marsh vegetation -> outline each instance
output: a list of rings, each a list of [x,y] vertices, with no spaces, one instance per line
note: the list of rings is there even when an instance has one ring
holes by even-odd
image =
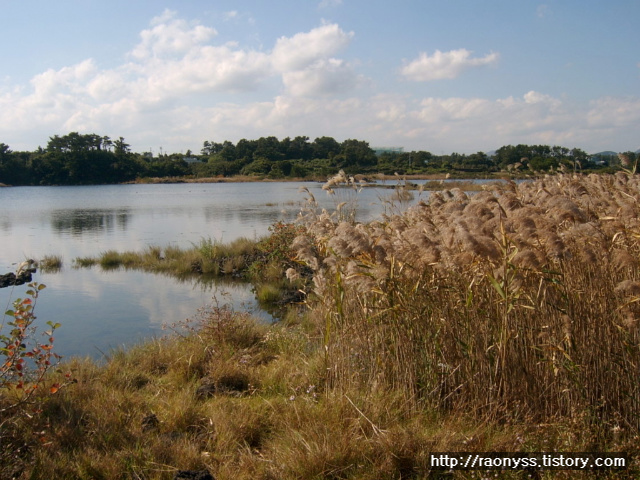
[[[209,470],[216,478],[296,479],[301,478],[440,478],[428,466],[430,451],[627,451],[638,467],[640,432],[640,272],[640,178],[620,172],[615,175],[556,175],[521,183],[492,184],[473,196],[458,189],[434,193],[404,213],[389,213],[376,222],[358,223],[344,213],[319,210],[311,193],[299,226],[282,227],[288,235],[266,238],[259,267],[264,278],[292,280],[305,295],[306,310],[292,310],[281,323],[263,325],[219,302],[186,324],[176,325],[174,334],[113,355],[105,366],[76,358],[63,367],[78,381],[42,399],[39,416],[18,414],[3,419],[2,443],[12,447],[4,460],[2,475],[34,478],[172,478],[179,469]],[[204,240],[189,253],[200,259],[213,258],[224,247]],[[541,478],[573,478],[575,471],[535,472]],[[109,253],[105,265],[142,263]],[[634,470],[598,473],[601,477],[634,478]],[[447,478],[481,478],[485,473],[456,471]],[[524,478],[532,472],[501,472],[501,478]],[[152,264],[159,253],[152,248],[140,255]],[[50,381],[65,382],[61,372]]]

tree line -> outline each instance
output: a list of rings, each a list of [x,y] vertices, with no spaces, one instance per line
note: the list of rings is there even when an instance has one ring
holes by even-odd
[[[199,155],[192,152],[154,155],[150,152],[134,153],[123,137],[113,140],[107,136],[72,132],[66,135],[50,137],[46,147],[32,152],[12,151],[8,145],[0,142],[0,183],[11,185],[76,185],[122,183],[148,177],[223,177],[243,175],[265,178],[323,178],[341,169],[348,173],[422,174],[443,173],[478,175],[502,171],[521,172],[544,172],[564,167],[575,170],[616,169],[620,163],[618,156],[593,157],[578,148],[569,149],[561,146],[531,145],[504,146],[490,154],[483,153],[435,155],[426,151],[407,152],[381,149],[375,152],[366,141],[350,139],[339,142],[331,137],[323,136],[311,141],[307,136],[287,137],[281,140],[273,136],[252,140],[242,139],[236,143],[205,141]],[[638,154],[626,152],[626,157],[634,161]]]

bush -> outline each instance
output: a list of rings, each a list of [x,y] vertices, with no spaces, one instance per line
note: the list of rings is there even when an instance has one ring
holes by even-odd
[[[292,247],[294,239],[306,231],[304,226],[279,221],[269,227],[270,235],[264,238],[258,242],[257,247],[260,258],[251,265],[250,270],[251,276],[255,279],[269,281],[278,281],[283,279],[286,271],[291,267],[301,272],[305,271],[305,266],[300,262],[296,260],[296,254]]]
[[[0,478],[11,478],[15,472],[20,470],[23,461],[22,454],[29,442],[38,439],[43,440],[45,432],[40,428],[36,434],[29,435],[36,430],[32,428],[25,428],[25,424],[36,425],[43,401],[50,395],[54,395],[62,385],[51,380],[47,375],[61,357],[53,352],[54,332],[61,324],[46,322],[50,329],[44,332],[45,341],[41,342],[36,339],[35,315],[34,310],[39,293],[44,289],[45,285],[34,282],[28,284],[27,297],[15,299],[12,309],[5,311],[5,319],[0,326],[0,441],[3,447],[0,453]]]

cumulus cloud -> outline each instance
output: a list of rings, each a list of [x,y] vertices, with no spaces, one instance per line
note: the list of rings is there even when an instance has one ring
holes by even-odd
[[[499,60],[499,53],[491,53],[481,58],[471,58],[472,52],[465,49],[459,49],[447,52],[443,52],[436,50],[434,54],[430,56],[426,53],[421,53],[418,58],[405,65],[400,72],[409,80],[422,82],[443,79],[452,79],[457,77],[464,71],[470,68],[479,67],[494,64]]]
[[[115,131],[119,134],[128,134],[123,129],[134,130],[147,146],[160,131],[172,132],[164,135],[165,145],[172,139],[185,143],[189,137],[208,138],[204,126],[221,123],[246,130],[248,124],[260,126],[276,119],[283,125],[284,111],[298,118],[295,113],[317,103],[303,101],[300,97],[326,98],[333,94],[342,94],[362,83],[363,79],[349,62],[333,57],[349,44],[354,34],[343,31],[337,24],[324,24],[309,31],[277,39],[271,51],[256,51],[231,42],[215,44],[217,33],[215,29],[181,19],[172,10],[166,10],[139,34],[140,41],[128,53],[126,62],[111,69],[100,69],[92,58],[58,70],[48,70],[32,78],[30,92],[23,88],[5,89],[0,97],[0,121],[16,130],[27,129],[44,132],[43,136],[75,130]],[[269,97],[278,101],[263,101],[242,106],[229,104],[216,104],[216,94],[255,91],[260,88]]]
[[[345,32],[336,24],[326,24],[307,32],[299,33],[291,37],[282,37],[278,39],[271,53],[270,58],[275,71],[279,72],[282,76],[282,81],[288,95],[299,96],[321,96],[331,94],[344,93],[354,88],[363,81],[363,77],[356,73],[352,65],[341,59],[334,58],[332,56],[348,46],[354,34]]]
[[[493,100],[478,98],[426,98],[421,101],[419,108],[413,111],[412,134],[433,138],[434,143],[456,143],[463,152],[472,149],[491,149],[506,144],[529,143],[583,145],[580,141],[587,141],[588,135],[585,129],[584,112],[570,107],[560,100],[538,92],[530,91],[520,97],[510,97]]]
[[[591,101],[587,118],[589,125],[596,127],[617,128],[623,127],[629,125],[640,125],[640,98],[633,97],[627,98],[605,97]]]
[[[144,30],[140,33],[141,41],[130,54],[138,60],[153,57],[183,54],[191,50],[194,46],[203,44],[218,34],[215,29],[196,24],[192,26],[185,20],[175,18],[176,12],[166,10],[162,15],[153,19],[151,23],[153,28]]]
[[[407,110],[406,98],[398,95],[384,94],[380,94],[373,97],[370,102],[368,102],[376,119],[380,120],[385,123],[396,123],[401,121],[406,118]]]
[[[48,136],[76,131],[125,136],[137,151],[161,145],[170,152],[196,148],[215,131],[216,138],[234,140],[270,135],[285,136],[301,135],[364,139],[375,145],[397,145],[436,152],[456,150],[463,152],[494,148],[511,143],[539,143],[573,145],[589,150],[595,136],[616,130],[616,137],[637,141],[636,125],[640,123],[640,98],[603,97],[586,104],[569,104],[567,100],[533,90],[505,98],[426,97],[417,99],[409,93],[380,93],[369,95],[360,86],[370,84],[358,71],[357,64],[341,57],[355,35],[331,23],[292,36],[279,38],[270,49],[254,50],[236,43],[219,41],[215,29],[178,18],[174,12],[167,10],[143,30],[123,63],[110,69],[101,68],[95,59],[87,59],[63,68],[47,70],[33,77],[29,85],[5,85],[0,92],[0,121],[5,139],[13,149],[34,148],[29,138],[45,142]],[[465,49],[421,55],[402,69],[406,78],[418,81],[455,77],[467,69],[496,63],[498,54],[475,57]]]
[[[288,71],[301,70],[310,66],[319,60],[330,57],[347,46],[353,37],[353,32],[346,33],[336,24],[327,24],[304,33],[299,33],[291,37],[282,37],[278,39],[271,55],[272,61],[276,69],[284,72]]]
[[[283,73],[283,82],[289,94],[295,96],[304,96],[327,95],[346,92],[356,87],[358,83],[363,81],[361,76],[357,75],[353,68],[346,61],[331,58],[326,60],[320,60],[303,70],[289,72]]]

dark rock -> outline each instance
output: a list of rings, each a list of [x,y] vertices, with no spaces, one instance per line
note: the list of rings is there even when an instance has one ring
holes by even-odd
[[[16,275],[12,272],[0,276],[0,288],[4,288],[10,286],[15,285]]]
[[[194,471],[196,470],[182,470],[178,471],[174,477],[174,480],[215,480],[208,470]]]
[[[32,274],[35,269],[30,269],[20,272],[16,277],[16,274],[12,272],[2,275],[0,275],[0,288],[3,288],[16,285],[21,285],[32,281]]]

